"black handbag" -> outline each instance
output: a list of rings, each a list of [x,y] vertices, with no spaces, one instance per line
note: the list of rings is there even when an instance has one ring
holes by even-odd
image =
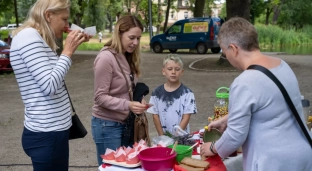
[[[312,140],[307,130],[304,125],[304,124],[299,115],[298,112],[295,107],[291,100],[291,99],[288,94],[286,90],[280,81],[276,78],[274,74],[272,73],[266,68],[262,66],[258,65],[252,65],[247,68],[248,69],[254,69],[262,72],[270,78],[278,87],[282,93],[284,97],[286,102],[291,110],[298,123],[302,130],[309,143],[312,149]]]
[[[72,116],[72,126],[70,127],[69,140],[81,138],[85,137],[87,135],[87,131],[76,113],[73,105],[69,94],[65,83],[64,84],[65,88],[67,92],[71,106],[73,115]]]

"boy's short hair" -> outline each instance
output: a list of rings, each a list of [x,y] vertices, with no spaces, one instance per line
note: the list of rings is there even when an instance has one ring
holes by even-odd
[[[183,69],[183,63],[181,57],[177,54],[169,54],[164,58],[163,62],[163,66],[164,66],[168,63],[167,62],[171,60],[175,62],[175,63],[179,63]]]

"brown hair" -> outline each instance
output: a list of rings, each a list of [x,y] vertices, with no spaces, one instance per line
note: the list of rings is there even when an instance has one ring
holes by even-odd
[[[221,28],[219,32],[218,39],[219,44],[222,44],[227,47],[232,43],[247,51],[259,50],[258,34],[255,28],[250,22],[243,18],[238,17],[234,17],[225,22],[221,27]]]
[[[40,34],[44,40],[49,46],[51,49],[55,51],[58,47],[56,43],[56,39],[54,31],[50,27],[45,17],[45,12],[49,10],[53,13],[57,13],[63,10],[69,9],[70,7],[70,0],[37,0],[36,2],[31,8],[28,13],[27,18],[23,24],[23,25],[18,28],[13,32],[13,36],[17,35],[18,33],[19,32],[25,28],[30,27],[35,28]]]
[[[137,17],[131,15],[127,15],[122,17],[117,21],[112,37],[104,46],[108,46],[110,48],[114,49],[118,53],[122,53],[121,34],[122,34],[130,30],[131,28],[138,27],[143,31],[143,25]],[[126,51],[125,56],[130,66],[131,71],[135,73],[138,76],[140,76],[140,56],[140,41],[138,44],[138,48],[135,49],[133,53],[129,53],[127,52]]]

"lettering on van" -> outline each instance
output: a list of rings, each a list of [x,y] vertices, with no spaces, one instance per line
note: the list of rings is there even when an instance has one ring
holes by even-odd
[[[204,32],[208,32],[208,22],[195,22],[191,23],[185,23],[184,26],[184,33],[189,33]]]
[[[166,37],[167,40],[172,41],[176,41],[176,36],[170,36]]]

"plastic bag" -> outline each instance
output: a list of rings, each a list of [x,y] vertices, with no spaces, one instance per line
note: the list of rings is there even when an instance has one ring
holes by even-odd
[[[152,139],[152,142],[154,145],[161,144],[159,143],[164,144],[167,146],[171,146],[170,145],[174,144],[174,139],[171,138],[167,136],[163,135],[155,137]]]
[[[188,133],[182,129],[179,125],[175,125],[177,126],[174,126],[173,131],[173,135],[176,136],[184,136],[188,135]]]

